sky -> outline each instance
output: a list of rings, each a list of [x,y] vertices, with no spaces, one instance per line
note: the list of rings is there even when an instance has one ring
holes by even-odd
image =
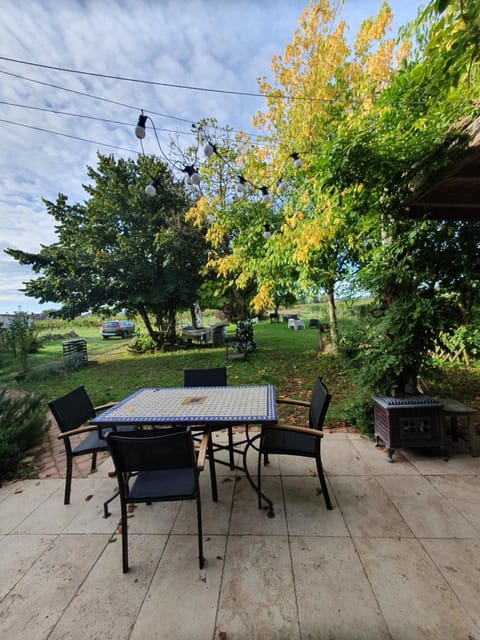
[[[34,313],[57,306],[52,303],[42,304],[20,292],[24,282],[37,276],[28,266],[21,266],[3,251],[8,247],[34,253],[56,240],[53,220],[47,213],[42,199],[55,201],[59,192],[67,195],[70,203],[85,201],[86,165],[96,166],[96,152],[134,159],[141,150],[133,130],[142,109],[151,118],[163,143],[171,136],[191,141],[191,125],[203,118],[214,117],[219,124],[255,134],[250,118],[266,105],[262,97],[229,94],[225,92],[258,93],[257,77],[271,78],[271,57],[282,54],[298,26],[298,19],[309,0],[2,0],[0,35],[0,314],[21,311]],[[340,17],[349,25],[349,34],[353,40],[363,19],[376,15],[382,0],[345,0]],[[400,26],[413,19],[422,3],[418,0],[389,0],[394,16],[393,37]],[[61,71],[44,67],[57,67],[102,75],[156,82],[156,85]],[[158,154],[159,148],[149,128],[143,145],[146,154]]]

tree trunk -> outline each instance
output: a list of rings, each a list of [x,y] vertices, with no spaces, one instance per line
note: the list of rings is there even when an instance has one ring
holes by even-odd
[[[158,331],[155,331],[150,321],[148,314],[144,308],[145,307],[139,307],[137,310],[146,328],[149,335],[153,341],[157,344],[159,343],[159,335]]]
[[[335,298],[333,288],[328,293],[328,305],[330,328],[330,336],[332,344],[336,350],[338,345],[337,322],[336,311]]]

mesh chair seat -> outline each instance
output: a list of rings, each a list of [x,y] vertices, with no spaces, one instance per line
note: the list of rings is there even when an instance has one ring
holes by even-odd
[[[88,454],[90,453],[104,451],[104,452],[108,451],[108,447],[105,439],[99,437],[99,433],[95,431],[90,433],[78,444],[71,450],[74,455],[83,454]]]
[[[282,454],[303,456],[310,457],[315,457],[317,446],[315,438],[309,435],[295,432],[294,433],[279,429],[275,430],[275,427],[265,430],[263,449],[272,454]]]
[[[180,499],[191,496],[195,491],[195,474],[192,468],[191,469],[153,470],[140,472],[136,477],[129,490],[128,495],[129,500],[150,501],[155,501],[155,496],[161,494],[162,500],[166,500],[167,498]]]

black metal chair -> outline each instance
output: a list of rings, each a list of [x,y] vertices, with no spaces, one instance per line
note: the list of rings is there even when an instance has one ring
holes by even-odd
[[[209,387],[216,386],[227,386],[227,374],[226,367],[217,367],[219,368],[199,369],[184,369],[184,386],[188,387],[205,386]],[[232,426],[228,426],[228,440],[229,462],[230,469],[234,470],[234,452],[233,433]],[[213,444],[214,449],[224,449],[225,447]]]
[[[64,500],[65,505],[70,504],[73,458],[83,455],[91,455],[91,471],[96,470],[97,453],[109,451],[104,436],[109,430],[100,431],[94,426],[81,428],[90,420],[95,417],[97,412],[107,408],[115,403],[94,407],[84,385],[57,399],[47,403],[56,421],[61,432],[60,438],[64,441],[66,457],[66,476]],[[74,446],[71,441],[71,436],[87,432],[88,434],[80,443]]]
[[[309,408],[309,428],[283,424],[262,427],[262,433],[260,440],[257,481],[259,500],[259,508],[261,508],[261,465],[262,454],[265,458],[265,464],[268,464],[268,455],[273,454],[301,456],[315,459],[318,475],[326,506],[329,511],[332,507],[324,474],[321,458],[321,440],[323,436],[322,428],[331,397],[322,381],[318,377],[313,390],[310,402],[301,401],[288,398],[277,398],[277,403],[293,405]]]
[[[199,483],[199,472],[203,469],[210,435],[204,433],[197,458],[190,427],[173,428],[161,430],[149,430],[126,433],[110,432],[106,438],[109,450],[115,466],[118,483],[121,507],[122,551],[122,567],[124,573],[128,571],[128,530],[127,505],[137,503],[149,503],[162,501],[196,500],[199,559],[200,570],[204,567],[201,507]]]

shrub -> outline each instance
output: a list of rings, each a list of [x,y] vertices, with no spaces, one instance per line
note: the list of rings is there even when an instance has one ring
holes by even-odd
[[[7,395],[4,388],[0,393],[0,481],[12,478],[17,470],[21,459],[25,452],[41,442],[49,426],[46,415],[46,403],[42,397],[32,394],[14,398]]]
[[[129,345],[128,350],[135,353],[153,353],[156,348],[156,344],[149,335],[143,333],[137,328],[135,332],[134,336]]]

